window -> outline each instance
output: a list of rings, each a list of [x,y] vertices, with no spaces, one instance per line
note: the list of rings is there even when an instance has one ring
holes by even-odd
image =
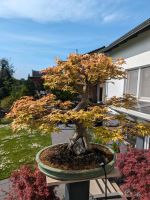
[[[126,93],[131,94],[135,96],[140,100],[150,101],[150,66],[148,67],[141,67],[131,70],[127,70],[127,79],[125,83],[126,88],[125,89]]]
[[[140,94],[139,94],[141,98],[146,98],[144,99],[149,98],[150,98],[150,67],[145,67],[147,68],[143,68],[141,69],[141,73],[140,88]]]
[[[137,95],[137,89],[138,75],[138,69],[134,70],[131,70],[127,71],[127,85],[126,92],[129,94],[131,94],[135,96]]]

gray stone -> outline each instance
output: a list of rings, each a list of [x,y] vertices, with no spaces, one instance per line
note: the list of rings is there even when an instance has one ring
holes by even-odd
[[[1,180],[0,183],[0,200],[4,200],[6,197],[10,189],[10,183],[9,179],[3,179],[5,180]]]

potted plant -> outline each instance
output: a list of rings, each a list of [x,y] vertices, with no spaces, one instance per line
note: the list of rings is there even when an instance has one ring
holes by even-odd
[[[76,127],[76,131],[73,137],[68,144],[62,144],[50,146],[43,149],[38,153],[36,159],[38,163],[40,170],[47,175],[57,179],[65,180],[76,179],[88,179],[97,177],[104,174],[103,170],[100,165],[105,165],[106,172],[110,172],[114,166],[115,158],[114,152],[110,148],[103,145],[95,144],[90,143],[89,139],[88,130],[89,130],[103,141],[108,142],[113,140],[115,141],[122,138],[122,126],[126,127],[125,124],[126,120],[124,120],[123,116],[114,115],[110,115],[108,107],[111,105],[128,107],[134,104],[134,98],[129,95],[121,98],[114,97],[104,104],[100,103],[92,103],[90,94],[95,85],[103,85],[107,80],[114,79],[122,79],[126,76],[121,64],[125,62],[121,59],[113,60],[109,57],[103,54],[89,54],[83,55],[75,54],[71,54],[66,61],[58,60],[57,59],[56,66],[48,68],[42,71],[45,84],[45,87],[50,90],[68,91],[79,95],[79,100],[77,104],[70,101],[60,101],[55,95],[49,94],[39,99],[35,99],[32,97],[23,97],[19,100],[15,102],[8,116],[8,117],[13,119],[12,127],[16,130],[24,129],[37,130],[47,133],[59,131],[59,124],[62,123],[66,124],[71,121]],[[117,119],[121,121],[118,127],[112,127],[108,126],[111,119]],[[95,126],[97,121],[102,123],[104,126]]]

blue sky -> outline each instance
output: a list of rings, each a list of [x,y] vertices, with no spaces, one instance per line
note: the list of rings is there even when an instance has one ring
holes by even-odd
[[[128,0],[55,0],[30,0],[29,2],[26,0],[0,0],[0,58],[4,57],[8,58],[15,68],[15,78],[27,78],[27,75],[33,70],[31,69],[38,70],[54,65],[56,56],[65,59],[70,52],[75,52],[77,48],[79,53],[84,53],[110,43],[143,21],[150,17],[150,0],[138,0],[134,1]]]

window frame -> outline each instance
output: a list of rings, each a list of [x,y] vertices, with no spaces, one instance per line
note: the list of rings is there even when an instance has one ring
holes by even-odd
[[[138,70],[138,74],[137,87],[136,95],[134,96],[139,100],[137,101],[141,101],[150,102],[150,97],[142,97],[140,96],[141,92],[141,72],[143,68],[150,68],[150,65],[145,65],[143,66],[135,67],[127,69],[126,68],[126,72],[136,70]],[[127,93],[128,81],[127,77],[124,81],[124,93]]]
[[[145,97],[141,96],[142,85],[141,84],[142,78],[141,73],[142,75],[142,69],[149,68],[150,68],[150,66],[147,66],[140,68],[140,78],[139,91],[139,99],[143,100],[147,101],[145,100],[150,101],[150,97]]]
[[[126,93],[128,93],[128,90],[129,90],[129,85],[130,85],[130,79],[128,79],[128,75],[126,80],[126,87],[125,87]],[[137,71],[137,77],[139,77],[139,68],[132,68],[132,69],[129,69],[125,71],[128,72],[132,71],[133,72],[133,71]],[[138,90],[138,80],[137,80],[137,85],[136,85],[136,94],[134,95],[134,94],[132,94],[133,96],[137,97],[137,90]],[[139,78],[138,79],[139,79]],[[129,82],[128,82],[129,81]]]

